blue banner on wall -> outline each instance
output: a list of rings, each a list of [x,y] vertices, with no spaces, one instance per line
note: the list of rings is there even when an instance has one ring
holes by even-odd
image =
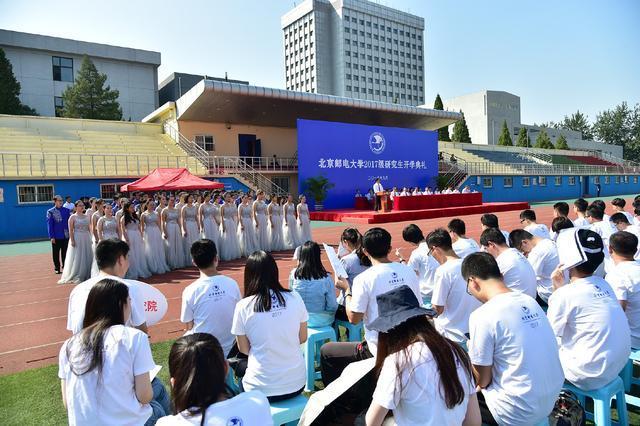
[[[380,177],[385,190],[394,187],[434,186],[438,171],[437,148],[437,132],[411,129],[297,119],[299,193],[305,193],[305,179],[322,175],[335,185],[329,192],[324,204],[325,209],[348,209],[354,207],[354,196],[357,189],[364,195],[372,188],[375,178]]]

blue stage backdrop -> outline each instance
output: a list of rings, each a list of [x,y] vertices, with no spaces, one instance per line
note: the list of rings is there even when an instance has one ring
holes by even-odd
[[[297,126],[299,177],[299,193],[305,193],[305,179],[322,175],[328,178],[335,186],[329,192],[324,204],[324,209],[346,209],[354,207],[354,196],[358,188],[364,194],[372,187],[376,177],[380,177],[385,190],[397,187],[434,186],[438,172],[437,149],[437,132],[411,129],[297,119]]]

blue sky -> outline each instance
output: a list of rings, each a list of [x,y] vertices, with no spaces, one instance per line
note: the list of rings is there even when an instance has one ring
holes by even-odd
[[[587,113],[592,120],[598,112],[624,101],[633,104],[640,102],[640,1],[632,0],[500,0],[385,0],[380,3],[422,16],[426,19],[425,42],[426,101],[431,105],[437,92],[446,98],[485,89],[509,91],[521,97],[523,123],[556,121],[578,109]],[[279,17],[295,5],[292,0],[197,0],[178,2],[174,0],[110,0],[106,2],[71,0],[0,0],[0,28],[161,51],[162,65],[159,70],[160,81],[172,71],[224,76],[225,70],[231,78],[249,80],[252,84],[284,88],[282,34]]]

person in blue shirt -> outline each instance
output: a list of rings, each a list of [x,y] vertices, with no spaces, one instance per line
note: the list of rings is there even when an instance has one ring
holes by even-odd
[[[331,325],[334,321],[335,315],[338,305],[336,298],[336,292],[332,277],[326,270],[322,264],[319,244],[312,241],[307,241],[301,246],[299,256],[297,269],[292,270],[289,279],[289,288],[300,295],[310,315],[309,322],[309,327],[318,327]]]
[[[59,195],[55,195],[53,200],[55,205],[47,211],[46,216],[47,221],[48,235],[52,245],[52,257],[54,265],[55,274],[60,274],[64,266],[68,243],[69,235],[68,223],[71,212],[69,209],[63,207],[63,198]]]

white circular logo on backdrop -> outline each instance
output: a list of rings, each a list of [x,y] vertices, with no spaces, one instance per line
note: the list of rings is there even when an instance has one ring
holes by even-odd
[[[371,150],[374,154],[380,154],[384,151],[386,143],[383,135],[379,132],[375,132],[370,135],[369,140],[369,146]]]

